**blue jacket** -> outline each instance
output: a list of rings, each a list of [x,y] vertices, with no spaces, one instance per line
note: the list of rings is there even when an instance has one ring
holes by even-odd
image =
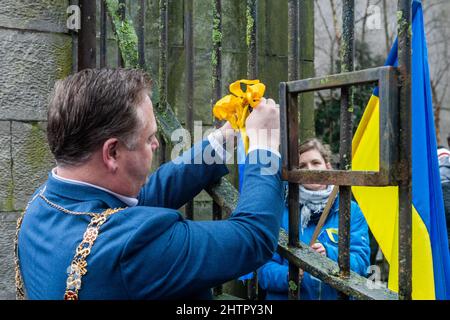
[[[280,173],[273,175],[261,175],[261,169],[266,167],[260,157],[267,151],[255,150],[249,154],[257,157],[256,164],[250,164],[247,157],[245,184],[236,209],[228,220],[218,221],[186,221],[177,210],[209,184],[213,183],[228,172],[224,164],[206,165],[201,158],[199,164],[175,164],[171,162],[160,167],[151,177],[140,193],[138,206],[125,209],[113,215],[102,225],[97,239],[87,260],[87,273],[83,278],[79,295],[80,299],[142,299],[211,298],[210,288],[256,269],[271,258],[276,248],[283,209],[283,202]],[[101,212],[108,208],[125,207],[124,203],[114,196],[99,189],[59,181],[50,174],[48,180],[35,194],[25,215],[19,237],[19,251],[20,265],[28,299],[62,299],[65,291],[68,268],[90,220],[90,216],[69,214],[48,205],[37,193],[45,187],[44,196],[50,201],[68,210],[80,212]],[[186,160],[196,158],[205,152],[214,154],[208,141],[204,141],[183,155]],[[279,162],[279,157],[269,153],[273,157]]]
[[[351,201],[351,208],[350,247],[350,260],[351,270],[361,275],[365,275],[370,262],[370,250],[368,232],[368,227],[364,217],[357,203]],[[266,299],[271,300],[282,300],[288,298],[288,263],[286,259],[282,258],[279,254],[275,253],[271,261],[267,263],[258,270],[258,278],[260,286],[267,291]],[[326,250],[327,257],[335,261],[338,259],[338,218],[339,202],[337,198],[332,207],[329,215],[318,237],[317,241],[323,244]],[[333,288],[306,272],[305,271],[300,290],[300,298],[304,300],[330,300],[337,299],[337,291]],[[304,230],[303,235],[300,231],[300,240],[305,243],[309,243],[316,227],[316,224],[309,224]],[[288,232],[288,209],[285,207],[282,223],[282,228]]]

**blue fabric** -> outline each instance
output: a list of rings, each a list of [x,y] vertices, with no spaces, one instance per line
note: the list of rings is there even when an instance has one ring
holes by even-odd
[[[370,263],[370,247],[368,233],[368,227],[364,217],[358,205],[352,200],[351,205],[350,252],[350,262],[351,270],[361,275],[365,276],[368,267]],[[262,266],[258,271],[258,275],[259,285],[267,291],[266,300],[283,300],[288,299],[288,261],[275,252],[271,261]],[[300,289],[300,298],[303,300],[330,300],[337,299],[337,291],[325,283],[305,272]],[[333,229],[338,230],[338,214],[339,202],[337,198],[323,227],[321,232],[318,237],[317,241],[323,244],[326,250],[328,258],[337,261],[338,255],[338,238],[337,234],[328,235],[327,229]],[[309,243],[316,227],[316,224],[309,224],[300,235],[300,240],[305,243]],[[282,223],[282,228],[288,232],[288,222],[289,216],[287,207],[285,208]]]
[[[433,257],[434,282],[436,299],[450,299],[450,260],[448,239],[438,161],[436,152],[437,148],[433,111],[426,39],[421,1],[413,0],[412,5],[412,77],[412,184],[412,201],[414,206],[428,230]],[[385,65],[398,66],[398,39],[396,39],[387,59]],[[378,87],[373,93],[378,96]]]
[[[238,173],[238,190],[240,193],[243,185],[245,166],[245,158],[246,158],[244,145],[243,142],[241,135],[239,133],[237,140],[237,149],[236,153],[237,157]],[[238,280],[245,281],[253,278],[253,272],[244,275],[238,278]]]
[[[173,299],[185,297],[206,299],[211,297],[210,288],[256,269],[271,258],[276,247],[283,207],[280,172],[274,175],[261,175],[260,171],[265,167],[259,157],[265,155],[280,158],[265,151],[257,150],[248,155],[258,157],[256,163],[250,165],[248,158],[245,170],[245,183],[236,209],[227,221],[191,221],[183,219],[177,209],[208,185],[215,182],[228,172],[224,164],[207,164],[177,165],[171,162],[160,167],[151,177],[140,193],[138,206],[126,209],[111,216],[103,226],[88,258],[88,272],[83,278],[79,299]],[[19,258],[27,296],[32,299],[63,299],[68,268],[90,220],[89,216],[66,214],[50,206],[39,197],[34,197],[25,215],[19,237]],[[123,203],[112,195],[92,187],[69,184],[55,179],[50,174],[45,186],[44,195],[51,201],[69,210],[75,211],[101,212],[108,208],[124,207]],[[197,157],[207,148],[212,148],[205,140],[183,155],[186,159]]]
[[[239,185],[238,189],[240,193],[243,185],[244,174],[245,168],[245,157],[246,159],[244,144],[240,134],[239,135],[237,139],[237,149],[236,153],[237,157],[238,172],[239,180]]]
[[[428,62],[428,56],[422,9],[420,2],[416,1],[412,4],[416,9],[412,24],[413,35],[412,40],[412,127],[412,199],[414,206],[427,227],[432,248],[435,289],[436,299],[450,299],[450,262],[445,215],[437,155],[437,145],[436,141],[431,89]]]

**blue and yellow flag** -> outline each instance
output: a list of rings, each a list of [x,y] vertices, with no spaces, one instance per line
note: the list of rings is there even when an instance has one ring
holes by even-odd
[[[412,43],[412,205],[413,209],[412,224],[412,299],[450,299],[450,263],[445,216],[438,165],[436,140],[434,123],[426,41],[421,3],[417,0],[413,0]],[[398,187],[352,187],[353,193],[364,214],[369,226],[390,266],[389,281],[388,287],[394,291],[398,290]],[[379,171],[379,106],[378,91],[376,88],[367,106],[353,140],[353,170]],[[397,66],[397,42],[395,42],[385,65]]]

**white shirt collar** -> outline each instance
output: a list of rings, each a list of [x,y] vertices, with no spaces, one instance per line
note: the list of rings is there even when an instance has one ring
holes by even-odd
[[[85,186],[89,186],[106,192],[114,196],[126,204],[130,207],[135,207],[138,203],[138,199],[136,198],[126,196],[118,194],[107,189],[102,187],[85,182],[77,180],[69,179],[61,177],[56,174],[56,168],[53,168],[51,172],[53,177],[58,180],[64,182],[79,185]]]

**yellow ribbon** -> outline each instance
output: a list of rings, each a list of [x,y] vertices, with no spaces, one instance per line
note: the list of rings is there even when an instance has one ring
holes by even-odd
[[[217,102],[213,108],[213,115],[219,120],[225,120],[229,121],[233,129],[240,131],[246,154],[248,153],[249,144],[248,137],[246,133],[245,122],[250,112],[250,107],[254,108],[258,106],[265,91],[265,85],[258,80],[240,80],[231,84],[229,88],[231,94],[224,97]],[[245,92],[241,88],[242,84],[247,86]]]

